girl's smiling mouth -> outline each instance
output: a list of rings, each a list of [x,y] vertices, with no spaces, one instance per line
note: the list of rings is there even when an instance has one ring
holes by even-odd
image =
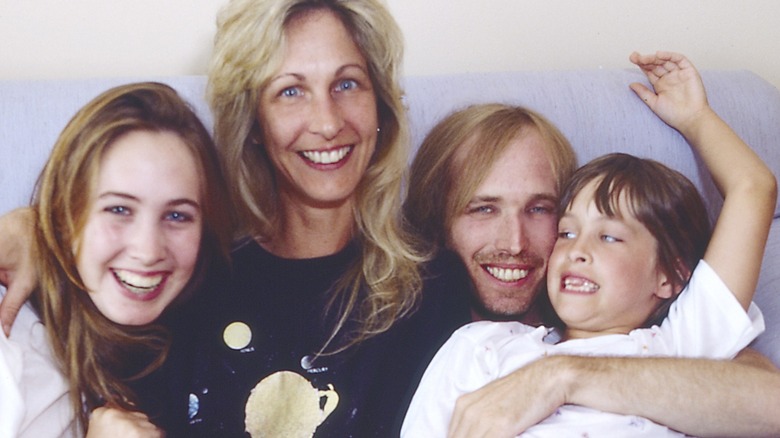
[[[112,269],[112,273],[119,283],[128,291],[136,295],[145,295],[155,291],[163,284],[167,276],[165,273],[158,273],[150,275],[143,275],[128,270]]]

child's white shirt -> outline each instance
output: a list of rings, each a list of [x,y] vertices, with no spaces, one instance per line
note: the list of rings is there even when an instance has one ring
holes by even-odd
[[[517,322],[497,322],[483,321],[469,324],[457,330],[438,352],[429,365],[409,407],[401,432],[401,437],[445,437],[456,399],[518,369],[532,361],[548,355],[643,356],[702,357],[720,359],[732,358],[764,330],[764,318],[757,306],[752,302],[747,313],[712,268],[702,260],[697,266],[688,285],[671,307],[668,316],[661,325],[645,329],[636,329],[625,335],[608,335],[585,339],[576,339],[553,344],[544,341],[552,329],[528,326]],[[579,406],[565,405],[541,423],[527,430],[521,437],[646,436],[684,436],[642,417],[617,415]]]

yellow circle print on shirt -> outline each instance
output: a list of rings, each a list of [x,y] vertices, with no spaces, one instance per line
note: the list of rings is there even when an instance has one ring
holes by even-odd
[[[252,332],[249,326],[243,322],[237,321],[228,325],[223,332],[223,340],[228,347],[234,350],[240,350],[246,347],[250,344],[252,337]]]

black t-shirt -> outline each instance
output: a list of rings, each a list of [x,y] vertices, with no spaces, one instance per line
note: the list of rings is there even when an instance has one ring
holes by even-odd
[[[245,407],[251,391],[265,377],[281,371],[292,371],[305,378],[314,387],[324,391],[330,388],[338,395],[338,405],[317,429],[316,437],[398,437],[402,418],[423,371],[436,351],[457,327],[469,322],[468,289],[470,283],[463,269],[452,255],[444,255],[426,267],[423,300],[417,311],[394,325],[391,329],[343,352],[313,359],[330,332],[333,321],[324,319],[323,314],[331,286],[357,259],[358,250],[354,244],[331,256],[300,260],[283,259],[270,254],[253,241],[247,241],[234,252],[231,273],[222,272],[211,276],[201,297],[196,324],[191,321],[181,326],[196,326],[199,332],[193,342],[185,343],[180,358],[194,354],[194,374],[186,391],[189,402],[189,425],[184,435],[222,437],[245,436]],[[172,358],[171,363],[181,364],[187,361]],[[185,394],[171,397],[182,400]]]

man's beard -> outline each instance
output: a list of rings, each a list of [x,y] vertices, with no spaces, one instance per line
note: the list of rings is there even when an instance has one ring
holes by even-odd
[[[473,284],[471,285],[472,291],[470,296],[472,309],[476,320],[503,321],[519,321],[531,325],[540,325],[543,321],[548,319],[546,309],[550,308],[549,303],[549,299],[543,299],[546,295],[546,285],[542,281],[532,296],[526,304],[522,306],[512,306],[509,309],[508,306],[492,305],[492,302],[487,305],[482,301]],[[541,304],[540,306],[540,301],[545,301],[548,305]]]

